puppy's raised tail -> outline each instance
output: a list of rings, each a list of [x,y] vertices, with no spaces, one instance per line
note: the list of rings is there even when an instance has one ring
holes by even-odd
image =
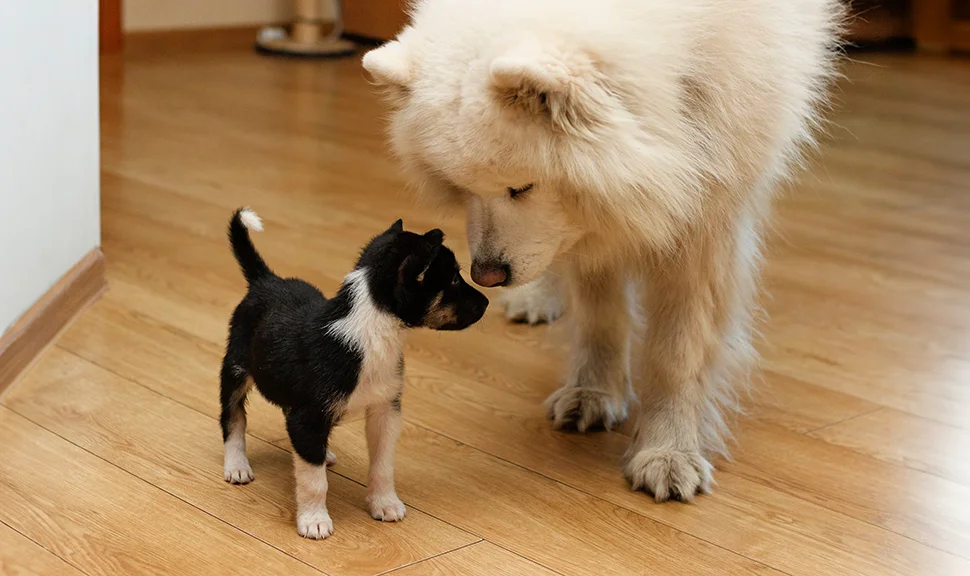
[[[256,213],[248,208],[240,208],[234,213],[229,225],[229,238],[234,255],[242,270],[244,276],[249,284],[259,279],[273,274],[270,269],[257,251],[250,238],[249,230],[262,231],[262,222]]]

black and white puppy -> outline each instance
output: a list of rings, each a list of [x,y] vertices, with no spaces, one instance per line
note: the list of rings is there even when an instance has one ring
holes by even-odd
[[[421,235],[404,231],[400,220],[370,241],[334,297],[327,300],[317,288],[301,280],[274,275],[252,244],[248,230],[262,230],[261,221],[253,211],[241,208],[233,216],[228,230],[232,248],[250,288],[233,313],[221,376],[221,421],[224,443],[224,477],[229,483],[244,484],[254,479],[245,451],[246,416],[245,401],[253,382],[264,398],[283,408],[288,434],[294,450],[298,534],[312,539],[327,538],[334,530],[325,502],[328,488],[326,465],[334,460],[327,443],[332,428],[346,411],[366,408],[366,432],[370,456],[367,503],[372,518],[397,522],[405,517],[405,507],[395,492],[393,459],[401,427],[401,396],[403,388],[403,338],[405,329],[423,326],[438,330],[461,330],[479,321],[486,309],[489,300],[462,279],[454,253],[443,245],[443,233],[436,229]]]

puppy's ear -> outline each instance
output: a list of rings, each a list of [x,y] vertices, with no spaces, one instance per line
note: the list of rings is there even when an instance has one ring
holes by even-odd
[[[425,273],[436,255],[440,244],[438,247],[433,249],[422,250],[407,256],[399,267],[398,276],[399,285],[405,285],[415,281],[419,283],[423,282]]]
[[[398,219],[395,223],[393,223],[389,229],[389,231],[398,232],[398,233],[403,232],[403,221],[402,219]]]
[[[443,244],[444,238],[444,233],[439,229],[433,229],[423,235],[424,240],[433,248],[439,247]]]
[[[421,236],[424,242],[422,246],[406,258],[399,268],[399,283],[403,285],[407,282],[414,280],[419,283],[423,282],[424,275],[431,263],[437,255],[443,244],[444,236],[443,232],[439,229],[434,229]]]
[[[552,46],[544,45],[532,38],[523,41],[492,61],[489,68],[490,84],[495,95],[503,105],[520,110],[539,119],[548,119],[554,128],[571,133],[589,133],[597,124],[601,123],[615,102],[603,76],[589,57],[581,53],[566,53]]]

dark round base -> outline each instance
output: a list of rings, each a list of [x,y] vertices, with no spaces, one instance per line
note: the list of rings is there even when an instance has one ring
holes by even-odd
[[[332,58],[349,56],[356,53],[357,48],[354,43],[344,40],[322,40],[316,43],[310,44],[299,43],[289,38],[281,38],[269,40],[257,40],[255,47],[258,52],[270,55],[304,58]]]

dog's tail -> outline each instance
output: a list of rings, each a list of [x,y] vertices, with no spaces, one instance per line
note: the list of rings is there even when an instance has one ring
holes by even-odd
[[[229,237],[234,255],[242,270],[244,276],[249,284],[263,277],[273,274],[254,246],[249,235],[249,230],[262,231],[262,222],[256,213],[248,208],[240,208],[234,213],[229,225]]]

